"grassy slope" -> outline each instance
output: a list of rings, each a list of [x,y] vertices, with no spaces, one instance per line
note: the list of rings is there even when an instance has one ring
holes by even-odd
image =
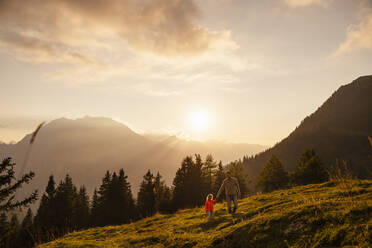
[[[217,204],[215,214],[215,220],[208,223],[202,208],[183,210],[171,215],[157,215],[128,225],[94,228],[69,234],[62,238],[46,244],[40,245],[40,248],[55,247],[209,247],[337,247],[345,246],[356,247],[372,247],[372,181],[356,181],[351,190],[352,197],[342,186],[335,186],[331,183],[304,186],[286,190],[277,191],[272,193],[253,196],[240,201],[239,213],[232,216],[226,213],[225,205]]]

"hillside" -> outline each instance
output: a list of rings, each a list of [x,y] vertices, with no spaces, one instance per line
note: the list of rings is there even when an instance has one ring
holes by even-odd
[[[123,124],[108,118],[89,116],[75,120],[64,118],[54,120],[46,124],[40,131],[34,144],[26,170],[33,170],[36,175],[30,186],[25,189],[29,193],[36,187],[42,192],[45,187],[50,174],[54,174],[57,182],[68,173],[77,185],[85,185],[90,193],[94,188],[99,186],[106,170],[118,170],[123,167],[135,193],[143,176],[149,168],[155,173],[159,171],[168,184],[171,184],[176,171],[184,157],[191,154],[200,153],[203,157],[212,153],[216,160],[231,161],[245,154],[254,154],[262,151],[265,147],[259,145],[204,142],[191,142],[172,136],[165,136],[155,139],[136,133]],[[10,156],[17,162],[16,171],[20,167],[24,159],[31,135],[26,135],[22,140],[14,144],[0,144],[0,159]]]
[[[222,204],[217,204],[214,221],[208,223],[202,208],[189,209],[180,211],[175,214],[165,215],[158,214],[152,217],[131,224],[88,229],[83,231],[71,233],[60,239],[39,246],[39,248],[86,247],[208,247],[235,247],[340,247],[345,246],[372,247],[372,241],[372,210],[372,181],[354,181],[353,184],[340,184],[336,187],[332,182],[316,185],[311,185],[254,196],[241,200],[238,213],[233,216],[227,214]]]
[[[366,178],[368,174],[366,169],[371,166],[371,149],[367,137],[372,135],[372,76],[365,76],[359,78],[348,84],[341,87],[315,112],[311,115],[305,118],[297,128],[286,138],[271,148],[251,158],[244,160],[245,167],[253,180],[255,180],[268,159],[274,154],[279,158],[287,169],[291,170],[294,168],[299,157],[306,149],[314,149],[327,167],[335,163],[337,159],[348,161],[348,165],[359,178]]]

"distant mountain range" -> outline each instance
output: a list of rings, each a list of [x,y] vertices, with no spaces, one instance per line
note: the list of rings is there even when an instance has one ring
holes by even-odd
[[[141,135],[134,132],[126,126],[109,118],[86,117],[75,120],[63,118],[52,121],[46,124],[40,131],[30,153],[30,159],[25,171],[32,170],[37,174],[31,185],[26,187],[25,192],[29,192],[36,187],[43,191],[46,185],[49,175],[53,174],[58,181],[68,173],[76,185],[85,185],[90,192],[100,184],[106,170],[118,170],[123,167],[135,192],[138,188],[143,176],[149,168],[155,174],[158,170],[169,185],[171,184],[176,171],[180,167],[182,159],[186,156],[198,153],[204,157],[208,154],[212,154],[216,160],[221,160],[225,163],[229,162],[244,155],[252,155],[264,150],[266,147],[259,145],[222,143],[223,142],[205,142],[187,141],[173,136],[161,135]],[[13,144],[0,144],[0,159],[8,156],[13,157],[17,164],[15,168],[18,170],[23,162],[31,137],[30,133],[17,143]]]
[[[288,170],[294,169],[301,153],[308,149],[314,149],[323,161],[324,165],[328,167],[336,163],[336,159],[346,161],[350,169],[360,178],[364,178],[372,176],[368,170],[372,169],[372,150],[368,140],[368,136],[372,136],[372,76],[364,76],[355,80],[351,83],[340,87],[316,112],[305,118],[297,128],[286,138],[271,148],[250,158],[244,160],[244,165],[254,182],[267,160],[274,154],[279,158]]]

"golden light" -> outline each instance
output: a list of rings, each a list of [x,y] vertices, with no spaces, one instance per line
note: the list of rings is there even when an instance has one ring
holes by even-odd
[[[192,112],[189,114],[189,122],[191,130],[195,132],[202,132],[206,130],[209,126],[210,122],[210,117],[207,111],[201,110],[197,110]]]

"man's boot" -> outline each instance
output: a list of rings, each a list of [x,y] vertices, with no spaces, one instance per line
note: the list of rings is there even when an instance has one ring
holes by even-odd
[[[235,213],[237,209],[236,205],[235,207],[234,205],[233,212],[234,213]]]

